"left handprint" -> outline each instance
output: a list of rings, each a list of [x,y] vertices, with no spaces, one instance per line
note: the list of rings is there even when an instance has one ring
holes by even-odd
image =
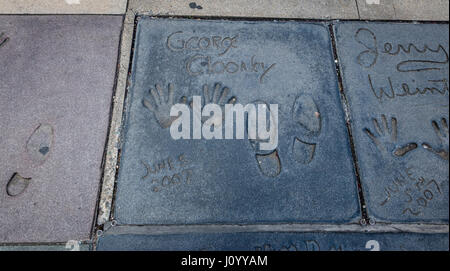
[[[173,105],[173,93],[174,95],[173,85],[169,83],[168,87],[167,98],[163,90],[159,84],[155,85],[156,90],[152,88],[149,92],[153,98],[153,103],[144,97],[143,102],[144,106],[154,113],[154,115],[159,125],[163,128],[168,128],[177,117],[170,117],[170,110]]]
[[[433,120],[432,122],[432,126],[436,134],[440,140],[441,142],[442,148],[433,147],[429,144],[427,143],[423,143],[422,146],[427,150],[433,153],[434,153],[440,157],[445,160],[449,160],[449,133],[448,122],[446,118],[442,118],[441,121],[441,126],[437,121]]]

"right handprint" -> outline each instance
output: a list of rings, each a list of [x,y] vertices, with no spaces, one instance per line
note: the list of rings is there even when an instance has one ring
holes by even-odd
[[[441,124],[434,120],[431,123],[434,130],[436,134],[441,142],[442,143],[440,148],[436,147],[432,147],[429,143],[424,143],[423,142],[422,147],[431,152],[437,155],[443,159],[445,160],[449,160],[449,136],[448,121],[445,117],[440,120]]]
[[[367,128],[364,129],[364,131],[384,156],[391,154],[395,155],[396,157],[400,157],[413,150],[417,148],[417,144],[413,142],[401,145],[398,145],[397,140],[397,119],[394,117],[392,117],[389,122],[385,115],[381,115],[381,126],[379,121],[375,118],[372,119],[374,128],[373,132]]]

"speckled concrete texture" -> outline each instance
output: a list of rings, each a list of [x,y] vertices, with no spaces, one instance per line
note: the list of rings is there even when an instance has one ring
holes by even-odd
[[[60,242],[89,239],[93,221],[101,176],[102,160],[109,122],[110,106],[115,77],[122,16],[0,16],[0,32],[9,39],[0,48],[0,108],[1,112],[0,127],[1,156],[0,161],[0,242]]]

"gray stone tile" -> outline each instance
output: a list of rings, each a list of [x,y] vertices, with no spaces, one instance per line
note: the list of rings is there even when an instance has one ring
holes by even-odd
[[[32,0],[0,0],[0,14],[124,14],[126,10],[127,0],[38,0],[40,1]]]
[[[161,15],[209,16],[250,17],[292,18],[336,19],[358,19],[358,14],[355,0],[342,0],[338,1],[334,0],[285,0],[281,1],[263,0],[258,0],[254,1],[248,0],[239,1],[225,0],[206,0],[190,1],[174,0],[170,1],[158,0],[131,0],[129,3],[129,8],[134,11],[142,14]]]
[[[395,9],[395,18],[398,20],[422,20],[445,21],[449,20],[449,0],[429,0],[425,1],[407,0],[393,0],[394,5]]]
[[[349,102],[353,134],[364,192],[369,214],[377,220],[407,222],[448,222],[449,174],[448,162],[449,140],[448,136],[449,106],[448,74],[449,70],[448,55],[448,24],[340,23],[335,27],[338,53],[343,76],[344,89]]]
[[[449,21],[449,0],[429,0],[425,1],[409,0],[357,0],[358,8],[360,19],[375,20],[420,20],[424,21],[428,20],[437,21]]]
[[[69,240],[84,240],[89,239],[96,204],[101,173],[101,165],[107,131],[122,20],[120,16],[0,16],[0,32],[9,39],[0,48],[0,109],[1,113],[0,126],[0,184],[0,242],[26,243],[31,242],[65,242]]]
[[[164,251],[181,250],[204,251],[216,250],[259,251],[333,251],[399,251],[403,250],[410,251],[421,251],[434,250],[445,251],[449,250],[448,234],[389,233],[275,233],[253,232],[251,233],[195,233],[160,235],[135,235],[131,234],[119,235],[105,235],[98,238],[97,251],[152,250]]]
[[[91,251],[92,249],[92,245],[90,244],[73,241],[75,242],[70,242],[66,244],[56,245],[46,245],[42,244],[30,245],[0,245],[0,251]]]
[[[120,224],[171,224],[289,222],[294,221],[325,222],[346,222],[358,220],[360,216],[356,184],[349,143],[337,82],[328,29],[326,25],[290,22],[241,22],[141,18],[138,25],[130,88],[128,92],[123,144],[117,186],[115,217]],[[248,140],[174,140],[170,135],[169,122],[162,120],[169,114],[158,110],[153,114],[144,104],[144,99],[152,101],[148,90],[160,83],[166,93],[169,82],[173,84],[175,101],[184,96],[190,100],[194,94],[202,96],[204,85],[212,92],[217,83],[230,89],[226,100],[234,97],[241,105],[261,101],[270,104],[278,104],[278,146],[274,152],[258,152]],[[206,38],[214,38],[215,44],[204,50],[176,49],[183,41],[200,36],[206,47]],[[227,67],[239,66],[238,71],[225,72],[221,63],[233,63]],[[191,60],[192,65],[188,70],[187,65]]]

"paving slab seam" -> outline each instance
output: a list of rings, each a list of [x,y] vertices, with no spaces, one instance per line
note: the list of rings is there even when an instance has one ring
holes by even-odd
[[[361,18],[359,9],[358,2],[359,1],[355,0],[355,3],[358,16],[359,20]]]
[[[111,97],[109,113],[109,122],[110,124],[107,129],[107,134],[106,139],[104,144],[103,153],[101,164],[101,174],[100,181],[98,187],[96,206],[92,223],[91,228],[91,240],[97,229],[97,220],[99,216],[100,207],[101,199],[101,194],[103,186],[103,182],[105,174],[105,167],[107,159],[109,138],[113,127],[113,114],[115,105],[114,103],[118,88],[119,75],[120,71],[119,67],[122,54],[121,48],[124,41],[120,38],[119,44],[119,48],[117,56],[116,65],[116,72],[114,80],[114,85],[112,91],[113,93]],[[122,26],[120,34],[120,37],[122,37],[124,31],[125,23],[125,19],[126,21],[125,15],[123,15]]]
[[[349,138],[350,147],[352,155],[353,165],[355,172],[357,184],[358,191],[358,195],[360,203],[361,213],[362,217],[360,223],[363,225],[368,224],[370,220],[367,213],[366,205],[360,177],[360,171],[357,158],[356,153],[354,146],[354,140],[351,127],[351,120],[348,101],[344,91],[342,80],[342,76],[339,65],[339,61],[337,53],[335,37],[332,24],[328,24],[329,30],[332,47],[333,54],[338,82],[339,90],[341,101],[344,111],[347,131]]]
[[[133,21],[132,38],[131,43],[130,54],[128,64],[127,74],[126,81],[126,86],[123,99],[123,111],[121,117],[121,122],[119,138],[118,139],[119,141],[117,145],[118,146],[117,155],[117,164],[115,174],[113,194],[111,202],[110,219],[108,222],[110,224],[115,222],[114,217],[115,206],[117,185],[118,173],[119,175],[122,154],[122,150],[124,139],[124,134],[122,133],[124,125],[126,121],[127,116],[126,111],[129,106],[129,102],[127,98],[130,84],[131,83],[130,79],[132,71],[133,59],[135,51],[135,47],[136,43],[135,43],[137,27],[138,22],[139,18],[134,12],[130,17],[130,20],[132,16]]]
[[[135,51],[136,41],[136,34],[139,17],[134,12],[130,12],[130,19],[133,23],[133,27],[131,33],[131,45],[128,52],[130,52],[127,70],[126,83],[122,106],[123,110],[121,117],[120,133],[118,138],[117,163],[115,174],[113,195],[112,197],[110,215],[110,221],[107,223],[115,223],[114,217],[116,194],[118,174],[119,174],[123,143],[124,141],[124,135],[122,132],[127,116],[126,112],[129,105],[128,96],[129,87],[131,83],[131,79],[133,60],[134,55]]]
[[[358,224],[348,224],[344,225],[334,224],[272,224],[250,225],[233,225],[229,224],[225,225],[122,225],[114,226],[101,234],[113,235],[134,234],[147,235],[152,234],[156,235],[161,234],[203,233],[257,232],[341,232],[384,233],[426,233],[430,234],[435,233],[449,233],[449,225],[435,224],[383,224],[381,223],[376,225],[363,227]]]
[[[125,16],[122,33],[121,34],[121,42],[119,58],[117,86],[113,99],[113,109],[111,119],[111,123],[107,146],[105,159],[104,174],[99,203],[99,207],[97,221],[97,225],[102,225],[110,219],[113,207],[115,183],[117,179],[120,149],[119,148],[123,117],[124,117],[124,105],[128,83],[128,75],[131,68],[131,60],[134,41],[134,33],[136,24],[134,22],[135,18],[135,14],[128,12]]]

